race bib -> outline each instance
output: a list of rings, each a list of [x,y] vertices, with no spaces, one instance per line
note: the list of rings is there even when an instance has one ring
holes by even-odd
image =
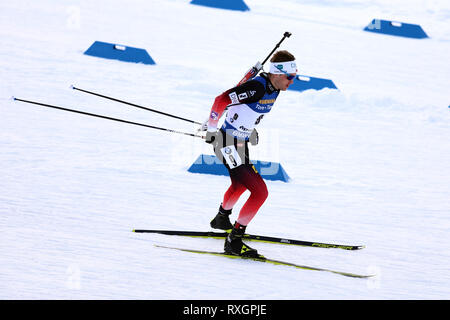
[[[238,166],[242,165],[242,161],[234,145],[230,145],[220,149],[221,152],[226,162],[231,169],[237,168]]]

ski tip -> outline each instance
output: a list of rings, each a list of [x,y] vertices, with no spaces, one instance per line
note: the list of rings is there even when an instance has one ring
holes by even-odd
[[[74,85],[72,84],[68,87],[71,89],[75,89]]]
[[[15,101],[16,99],[16,97],[15,96],[11,96],[10,99],[11,101]]]

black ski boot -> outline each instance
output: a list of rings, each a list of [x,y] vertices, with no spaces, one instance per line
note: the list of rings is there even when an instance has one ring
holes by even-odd
[[[262,257],[258,253],[256,249],[254,249],[243,243],[242,239],[245,233],[246,227],[247,226],[243,226],[236,222],[231,232],[225,240],[224,249],[225,253],[233,255],[243,256],[246,257],[257,258]]]
[[[230,221],[229,218],[232,212],[232,210],[227,210],[223,209],[222,205],[220,205],[219,211],[215,218],[210,222],[210,226],[215,229],[229,230],[233,228],[233,226]]]

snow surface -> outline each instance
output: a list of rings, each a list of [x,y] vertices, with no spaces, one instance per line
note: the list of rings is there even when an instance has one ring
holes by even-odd
[[[448,1],[293,1],[246,0],[251,12],[226,11],[191,5],[185,0],[13,1],[0,3],[0,115],[0,299],[446,299],[450,298],[450,99],[450,5]],[[70,84],[200,121],[206,118],[215,96],[234,85],[256,61],[264,59],[286,30],[294,34],[281,45],[296,56],[301,74],[332,79],[340,90],[282,92],[271,114],[260,124],[260,145],[252,149],[252,158],[280,162],[293,180],[288,183],[267,181],[270,196],[250,225],[247,232],[297,239],[367,245],[363,251],[349,251],[252,243],[255,248],[269,257],[301,264],[358,273],[376,273],[370,280],[348,278],[333,274],[154,248],[154,244],[221,251],[223,241],[132,233],[132,229],[208,230],[229,182],[228,177],[187,173],[187,169],[200,153],[211,153],[210,147],[198,139],[11,101],[11,96],[192,132],[196,129],[190,124],[72,90]],[[95,40],[146,48],[158,65],[134,64],[82,55]],[[374,17],[420,24],[431,38],[419,40],[380,35],[361,31]],[[246,197],[236,205],[233,219]]]

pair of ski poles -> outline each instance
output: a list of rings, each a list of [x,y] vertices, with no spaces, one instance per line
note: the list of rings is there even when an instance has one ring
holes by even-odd
[[[94,117],[125,123],[168,132],[180,134],[193,137],[204,138],[202,135],[180,131],[170,129],[146,124],[120,119],[102,115],[87,112],[73,109],[66,108],[45,103],[14,97],[11,98],[15,101],[18,101],[34,105],[51,108],[55,109],[84,115]],[[195,124],[201,125],[203,127],[205,124],[189,119],[161,111],[122,100],[91,91],[79,88],[72,85],[71,88],[75,90],[100,97],[149,111]],[[281,44],[285,38],[290,37],[291,33],[285,32],[282,39],[277,44],[270,53],[263,61],[262,63],[259,62],[247,72],[238,84],[239,85],[256,76],[266,62],[274,52]]]
[[[148,128],[154,129],[196,137],[202,138],[202,136],[193,133],[189,133],[170,129],[146,124],[131,121],[87,112],[48,104],[24,99],[13,97],[13,100],[31,104],[55,109],[84,115],[94,117],[125,123]],[[201,123],[185,118],[146,107],[122,100],[90,91],[84,89],[78,88],[72,85],[71,88],[76,90],[90,94],[108,99],[114,101],[129,105],[149,111],[161,114],[166,116],[175,118],[186,121],[192,123],[201,125]]]

